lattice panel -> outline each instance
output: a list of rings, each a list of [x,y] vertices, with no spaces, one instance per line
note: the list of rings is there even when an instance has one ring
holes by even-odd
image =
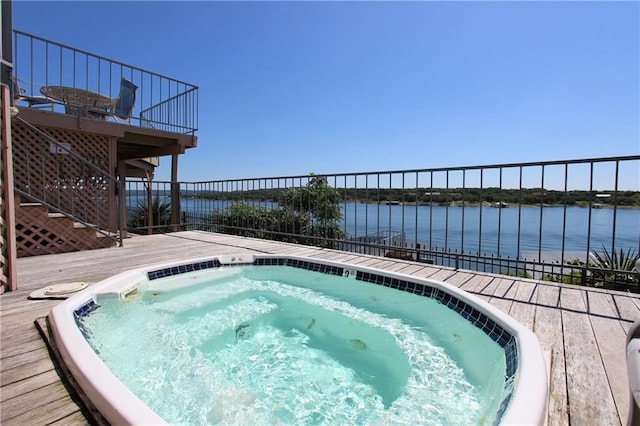
[[[96,171],[70,155],[52,153],[50,143],[36,133],[14,121],[12,129],[14,152],[15,186],[76,217],[105,229],[110,229],[109,206],[109,195],[115,192],[112,184]],[[109,170],[109,137],[105,136],[59,129],[46,128],[42,130],[59,142],[69,144],[71,150],[97,166],[107,174]]]
[[[73,221],[65,217],[50,217],[45,206],[22,206],[16,210],[16,234],[17,256],[21,257],[68,252],[109,247],[114,246],[114,240],[107,238],[98,238],[95,231],[90,228],[75,228]]]
[[[3,173],[0,172],[0,189],[0,264],[2,271],[0,275],[0,294],[8,285],[8,267],[9,257],[7,242],[6,238],[7,234],[6,227],[6,210],[4,198],[5,192],[5,186],[3,177]],[[4,161],[4,159],[0,157],[0,162]],[[4,150],[1,150],[4,154]]]

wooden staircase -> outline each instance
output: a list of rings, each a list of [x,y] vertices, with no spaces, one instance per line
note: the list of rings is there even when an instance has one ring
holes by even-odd
[[[23,203],[16,207],[16,236],[17,256],[21,257],[69,252],[110,247],[115,245],[116,241],[80,223],[74,221],[61,213],[50,213],[45,205],[37,203]]]

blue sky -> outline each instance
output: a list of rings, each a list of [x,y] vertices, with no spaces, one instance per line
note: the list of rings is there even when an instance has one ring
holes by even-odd
[[[307,174],[408,169],[570,159],[640,154],[640,2],[57,2],[18,1],[14,3],[14,28],[200,86],[198,147],[180,158],[179,178],[186,181]],[[164,158],[155,178],[169,179],[170,159]],[[627,184],[638,189],[638,169],[626,174]]]

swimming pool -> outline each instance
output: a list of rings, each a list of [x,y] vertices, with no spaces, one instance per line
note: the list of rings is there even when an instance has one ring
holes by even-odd
[[[544,362],[537,339],[530,331],[489,305],[447,284],[378,270],[291,256],[224,256],[138,269],[110,278],[67,300],[53,309],[50,322],[57,346],[78,383],[107,420],[113,423],[279,423],[292,424],[397,422],[468,423],[542,424],[546,411],[546,378]],[[170,361],[167,370],[194,372],[169,378],[160,369],[162,353]],[[197,412],[207,407],[200,417],[185,417],[184,411]],[[159,395],[151,396],[152,388],[166,388]],[[138,355],[141,348],[152,348],[146,355]],[[196,382],[201,389],[189,394]]]

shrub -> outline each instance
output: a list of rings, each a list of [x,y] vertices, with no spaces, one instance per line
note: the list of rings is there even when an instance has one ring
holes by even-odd
[[[171,231],[171,218],[171,202],[160,202],[159,197],[156,196],[153,200],[151,208],[152,210],[152,233],[165,233]],[[133,212],[127,223],[128,229],[134,231],[141,231],[148,226],[148,207],[146,202],[139,202],[137,207]]]

